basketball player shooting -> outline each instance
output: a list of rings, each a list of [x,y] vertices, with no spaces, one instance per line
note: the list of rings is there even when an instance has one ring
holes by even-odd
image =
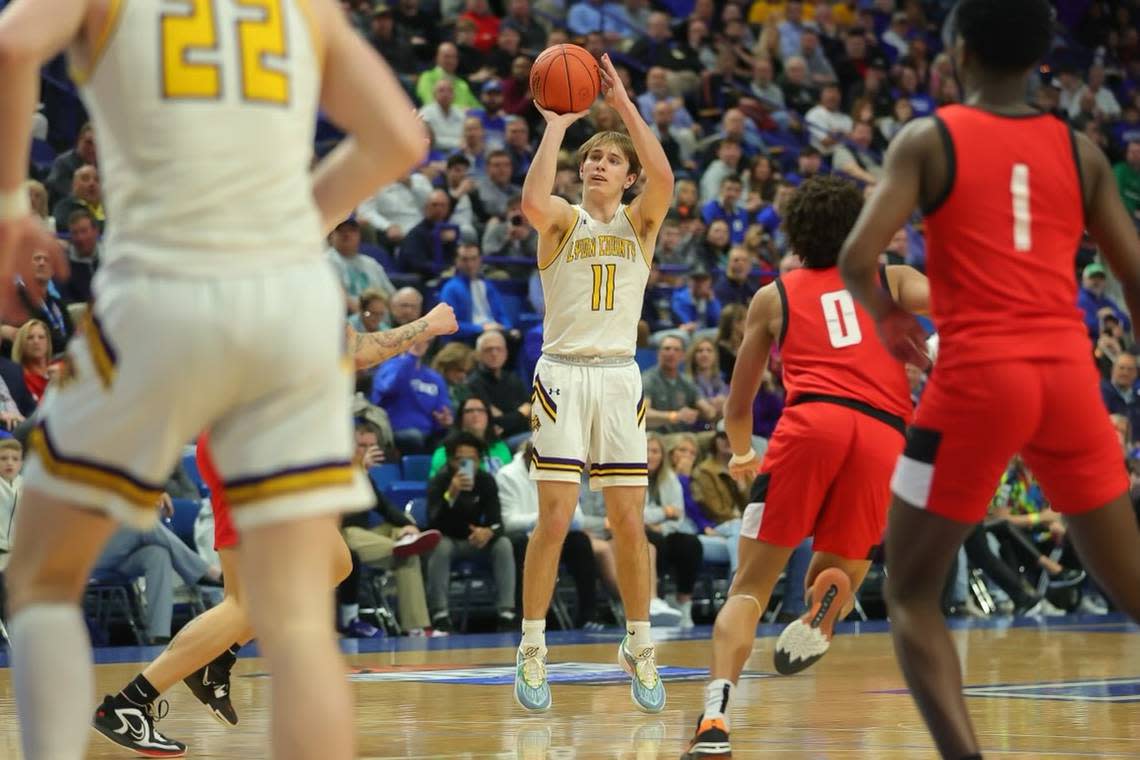
[[[811,535],[814,553],[805,580],[810,601],[808,612],[787,627],[776,644],[776,670],[786,674],[801,671],[821,658],[829,648],[834,622],[851,610],[853,595],[870,569],[870,557],[882,538],[890,496],[889,478],[904,444],[904,429],[914,410],[903,364],[893,359],[874,335],[874,321],[847,293],[836,267],[837,256],[862,207],[862,193],[850,180],[819,176],[802,184],[788,201],[783,223],[792,250],[805,264],[761,289],[752,300],[725,408],[725,427],[733,452],[728,471],[736,479],[757,475],[741,525],[739,569],[714,625],[710,682],[706,687],[704,709],[685,759],[729,757],[730,704],[738,679],[753,650],[756,628],[774,587],[794,548]],[[752,407],[774,343],[779,346],[788,400],[761,466],[752,445]],[[904,313],[926,313],[930,296],[925,276],[908,266],[882,267],[879,283]]]
[[[1019,452],[1039,480],[1047,500],[1067,518],[1068,533],[1085,566],[1119,607],[1140,620],[1140,535],[1128,493],[1129,482],[1117,437],[1100,398],[1089,339],[1078,308],[1074,255],[1086,226],[1122,285],[1130,311],[1140,315],[1140,245],[1103,153],[1089,140],[1052,115],[1038,112],[1025,103],[1028,74],[1049,49],[1053,35],[1052,10],[1047,0],[963,0],[957,5],[952,50],[966,101],[910,123],[891,143],[883,179],[846,243],[838,265],[848,289],[874,317],[885,345],[900,359],[912,356],[922,330],[887,294],[876,278],[876,257],[916,206],[924,211],[933,318],[939,333],[938,366],[925,390],[892,481],[893,496],[886,541],[888,575],[886,593],[896,654],[908,685],[943,757],[958,760],[982,757],[963,697],[961,667],[938,600],[953,556],[975,524],[983,518],[996,485],[1011,456]]]
[[[559,151],[567,127],[586,113],[557,114],[540,108],[547,126],[523,187],[522,210],[540,234],[538,265],[546,302],[542,355],[535,369],[531,478],[538,482],[539,517],[527,548],[524,570],[522,638],[517,656],[515,699],[530,712],[550,709],[551,697],[546,671],[545,621],[557,573],[561,548],[577,504],[582,472],[588,460],[590,488],[602,490],[615,545],[620,590],[629,623],[617,654],[619,663],[632,675],[631,695],[638,709],[655,714],[665,707],[665,689],[658,676],[649,620],[649,558],[642,516],[647,478],[647,451],[641,378],[635,359],[637,327],[656,238],[673,196],[673,172],[661,147],[627,93],[607,55],[602,57],[600,75],[606,103],[618,112],[630,134],[606,132],[593,135],[578,151],[579,173],[583,183],[582,203],[573,205],[551,194]],[[647,176],[643,192],[626,207],[621,197],[636,181],[643,166]]]
[[[377,187],[394,181],[423,159],[428,141],[395,75],[349,24],[334,0],[267,0],[253,7],[235,0],[202,0],[174,13],[156,3],[107,0],[13,0],[0,16],[0,264],[17,268],[39,248],[23,191],[40,66],[65,49],[98,134],[109,222],[90,320],[67,348],[74,374],[53,384],[40,406],[8,570],[13,677],[24,755],[28,760],[78,760],[86,754],[93,684],[89,642],[78,603],[95,559],[118,521],[150,525],[161,488],[188,441],[208,427],[242,540],[240,566],[253,624],[272,671],[272,745],[275,758],[353,758],[352,697],[330,619],[330,545],[311,541],[313,533],[337,524],[340,512],[369,506],[373,492],[352,460],[351,365],[344,354],[343,293],[321,254],[322,235]],[[351,136],[309,172],[318,107]]]

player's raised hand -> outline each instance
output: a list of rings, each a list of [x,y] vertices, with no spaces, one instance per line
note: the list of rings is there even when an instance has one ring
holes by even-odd
[[[426,320],[428,324],[428,332],[433,336],[449,335],[457,332],[458,326],[456,318],[452,307],[446,303],[440,303],[433,308],[426,316]]]
[[[875,322],[880,338],[887,349],[896,359],[916,366],[926,372],[933,365],[926,349],[926,333],[916,317],[892,302],[891,306],[884,316]]]
[[[614,107],[624,103],[632,102],[625,87],[608,54],[603,54],[600,61],[599,70],[601,85],[607,104]]]
[[[578,120],[588,115],[589,109],[573,113],[559,114],[541,107],[535,100],[534,106],[548,123],[553,126],[559,126],[566,128]]]

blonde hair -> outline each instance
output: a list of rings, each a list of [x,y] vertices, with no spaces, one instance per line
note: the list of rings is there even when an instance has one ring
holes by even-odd
[[[46,335],[47,347],[47,352],[44,360],[49,362],[53,352],[51,333],[45,322],[37,319],[30,319],[20,327],[14,339],[11,353],[11,357],[13,361],[24,366],[23,356],[24,346],[32,329],[37,325],[43,329]]]
[[[727,343],[731,341],[734,327],[737,322],[747,317],[747,308],[740,304],[731,304],[724,307],[721,313],[718,326],[717,339],[718,344],[722,342]]]
[[[15,451],[23,455],[23,447],[17,439],[13,438],[7,438],[3,439],[0,439],[0,451],[9,450]]]
[[[638,176],[641,172],[641,163],[633,143],[627,134],[615,131],[605,131],[594,134],[579,148],[576,155],[578,167],[580,168],[591,151],[598,147],[609,146],[615,147],[624,155],[629,165],[628,174]]]
[[[702,453],[701,447],[696,437],[693,433],[685,432],[671,434],[668,438],[668,445],[666,453],[666,458],[669,462],[672,469],[672,458],[674,450],[682,443],[688,443],[693,447],[694,453],[694,465],[700,460]]]
[[[669,450],[663,437],[654,431],[646,434],[647,446],[652,442],[656,442],[661,451],[661,462],[655,474],[651,471],[648,475],[648,493],[655,501],[659,501],[660,495],[659,486],[663,478],[668,476],[672,471],[671,463],[669,459]]]
[[[389,296],[383,291],[373,288],[369,288],[360,293],[358,297],[358,301],[361,311],[365,310],[368,303],[375,300],[379,300],[384,304],[386,309],[389,307]]]
[[[34,179],[30,179],[25,182],[25,188],[29,194],[29,199],[34,213],[38,216],[46,219],[50,214],[50,210],[48,207],[48,194],[44,185],[40,182]]]
[[[694,340],[690,345],[686,355],[686,373],[691,380],[695,380],[699,377],[695,362],[695,356],[696,350],[700,345],[705,344],[709,345],[712,350],[713,359],[710,371],[714,377],[720,377],[719,356],[716,342],[711,338],[706,336]]]
[[[453,342],[445,345],[439,350],[431,364],[431,368],[441,375],[452,369],[462,369],[467,373],[474,367],[473,351],[469,346],[458,342]]]

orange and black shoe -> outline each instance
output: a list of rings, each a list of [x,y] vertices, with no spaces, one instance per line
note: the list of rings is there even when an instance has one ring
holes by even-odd
[[[731,750],[728,729],[722,718],[715,718],[705,719],[703,713],[699,720],[695,735],[686,753],[682,755],[681,760],[702,760],[706,758],[716,758],[720,760],[731,758]]]
[[[774,654],[774,667],[781,675],[789,675],[801,672],[823,657],[829,648],[835,623],[851,596],[851,584],[848,575],[840,569],[832,567],[824,570],[818,574],[811,588],[811,605],[804,615],[787,626],[778,638]]]

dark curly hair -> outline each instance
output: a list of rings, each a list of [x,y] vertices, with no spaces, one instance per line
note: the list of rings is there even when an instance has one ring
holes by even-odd
[[[1052,42],[1054,12],[1048,0],[961,0],[956,9],[953,24],[956,33],[961,35],[968,50],[975,54],[984,68],[1003,73],[1019,72],[1031,67],[1048,53]]]
[[[792,251],[802,259],[806,267],[822,269],[835,266],[842,246],[855,223],[863,206],[863,195],[853,182],[832,176],[816,176],[802,183],[787,203],[783,223]]]

